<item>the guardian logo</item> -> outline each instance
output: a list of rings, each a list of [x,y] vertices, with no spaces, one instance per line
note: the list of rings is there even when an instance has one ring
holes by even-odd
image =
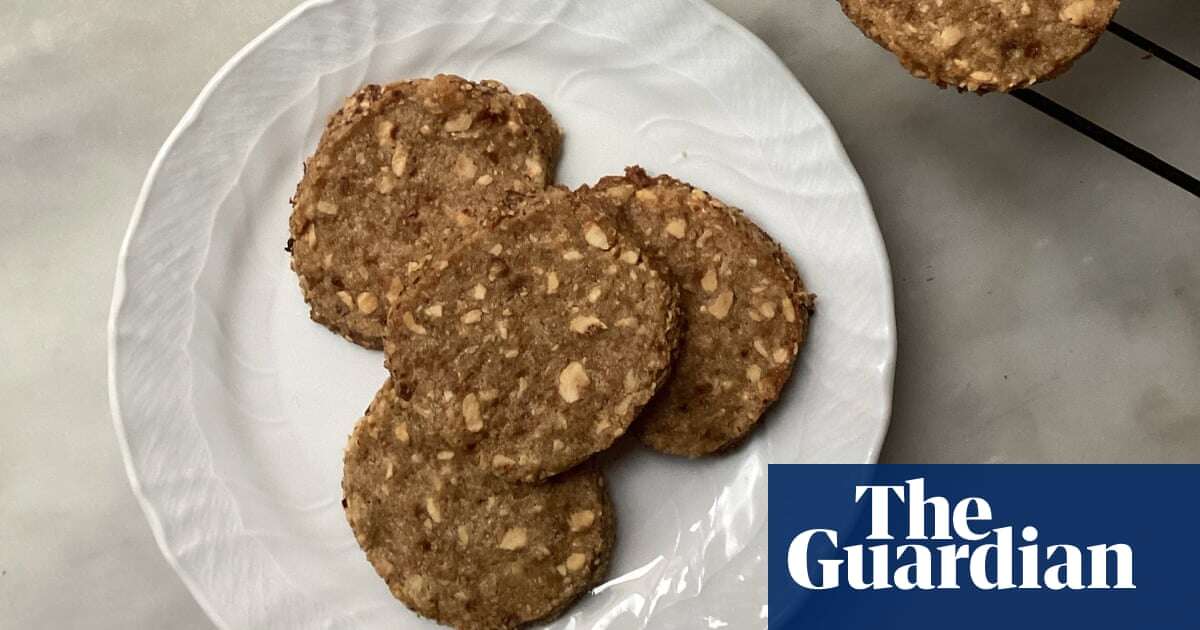
[[[1083,549],[1069,544],[1040,545],[1038,529],[1033,525],[992,527],[992,508],[984,498],[970,497],[952,504],[945,497],[925,495],[925,478],[916,478],[899,485],[855,485],[853,502],[866,502],[870,511],[870,528],[866,541],[885,541],[877,544],[840,546],[836,529],[807,529],[792,539],[787,552],[787,568],[792,580],[806,590],[829,590],[845,585],[854,590],[936,590],[972,587],[983,590],[1025,589],[1074,590],[1136,589],[1133,576],[1134,550],[1129,544],[1092,544]],[[888,518],[892,509],[907,509],[907,527],[899,542]]]

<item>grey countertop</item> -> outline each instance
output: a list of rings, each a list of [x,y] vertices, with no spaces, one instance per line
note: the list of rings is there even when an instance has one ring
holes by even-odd
[[[758,34],[778,53],[832,119],[871,196],[891,256],[899,334],[894,417],[882,456],[888,462],[1200,462],[1200,201],[1011,98],[950,94],[908,77],[888,54],[858,34],[831,0],[724,0],[715,4]],[[0,5],[0,327],[0,627],[189,628],[211,625],[160,555],[126,481],[107,408],[105,334],[116,254],[144,174],[157,149],[205,82],[227,58],[295,4],[294,0],[168,2],[33,0]],[[1066,76],[1040,89],[1192,173],[1200,173],[1200,85],[1110,35]],[[1127,1],[1119,21],[1192,60],[1200,59],[1200,4],[1192,0]]]

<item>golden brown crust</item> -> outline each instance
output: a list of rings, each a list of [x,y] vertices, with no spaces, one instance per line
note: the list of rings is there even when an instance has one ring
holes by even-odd
[[[918,78],[925,78],[942,87],[951,86],[970,91],[1010,91],[1049,79],[1068,69],[1072,62],[1091,48],[1108,25],[1119,5],[1118,0],[839,0],[844,12],[866,34],[898,57],[902,65]]]
[[[744,439],[783,389],[805,337],[814,296],[806,292],[794,265],[782,248],[737,209],[727,206],[703,191],[665,175],[651,178],[639,167],[630,167],[624,176],[603,178],[594,190],[622,203],[622,220],[652,254],[665,262],[672,280],[679,288],[684,330],[672,375],[645,409],[637,427],[642,440],[657,451],[693,457],[727,450]]]
[[[530,94],[515,95],[495,81],[471,82],[448,74],[435,77],[359,89],[331,118],[314,155],[305,164],[305,172],[294,197],[290,223],[292,262],[313,319],[354,342],[369,348],[381,348],[388,301],[431,256],[473,232],[488,226],[520,198],[543,189],[551,177],[562,137],[546,108]]]
[[[520,217],[501,222],[443,258],[434,259],[416,281],[401,292],[389,316],[385,359],[403,403],[412,407],[422,431],[438,434],[454,451],[478,461],[506,479],[533,482],[572,468],[623,435],[666,377],[679,334],[675,288],[613,219],[610,199],[555,188],[523,205]]]
[[[343,488],[347,518],[360,546],[397,599],[419,614],[460,629],[487,630],[516,628],[556,616],[606,575],[615,535],[615,517],[602,475],[596,468],[588,465],[542,484],[511,484],[500,479],[407,430],[411,419],[397,401],[390,381],[382,387],[353,432],[345,456]]]

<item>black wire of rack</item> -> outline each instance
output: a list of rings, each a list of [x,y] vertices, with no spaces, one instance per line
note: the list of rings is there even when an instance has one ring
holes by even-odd
[[[1026,88],[1011,92],[1012,96],[1033,107],[1176,185],[1195,196],[1200,197],[1200,180],[1099,125],[1063,106],[1039,92]],[[1200,80],[1200,67],[1116,22],[1109,22],[1108,31],[1194,78]]]

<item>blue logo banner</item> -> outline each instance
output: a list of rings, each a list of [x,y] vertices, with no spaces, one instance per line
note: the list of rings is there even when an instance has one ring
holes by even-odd
[[[770,630],[792,629],[971,628],[975,630],[1053,628],[1200,628],[1200,465],[770,465],[768,478],[769,576],[768,622]]]

